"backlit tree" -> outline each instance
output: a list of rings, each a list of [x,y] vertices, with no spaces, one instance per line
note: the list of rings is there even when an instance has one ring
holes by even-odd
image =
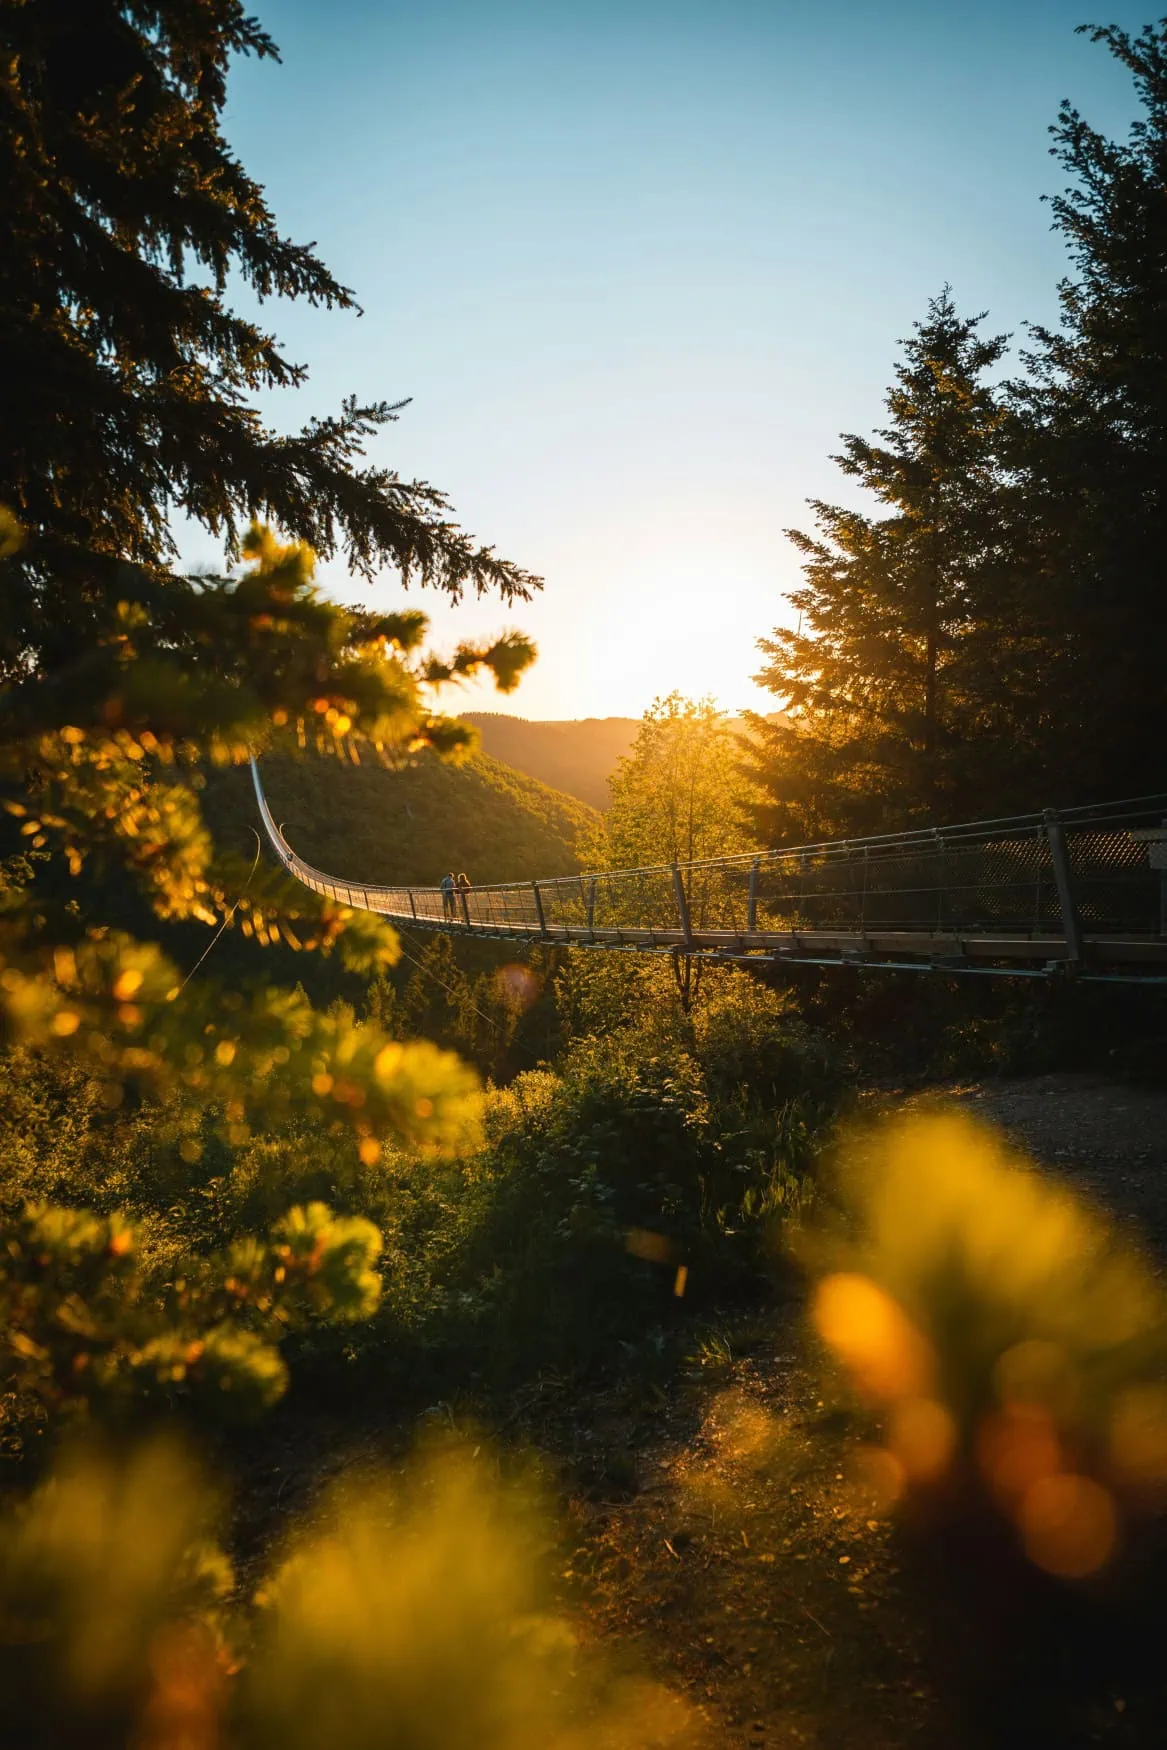
[[[800,618],[795,629],[780,629],[761,645],[768,661],[757,679],[777,696],[786,712],[778,722],[754,722],[762,750],[757,772],[771,799],[760,813],[767,839],[803,840],[829,831],[874,830],[915,819],[944,819],[965,800],[969,742],[976,738],[978,759],[991,724],[982,687],[986,632],[1000,631],[1002,551],[1000,439],[1005,414],[987,375],[1003,356],[1005,340],[979,336],[979,318],[962,318],[945,289],[907,342],[887,403],[892,423],[872,440],[847,434],[838,462],[882,507],[874,514],[815,501],[818,535],[789,531],[804,560],[804,582],[790,599]]]
[[[740,852],[743,844],[743,818],[753,790],[741,773],[742,751],[729,719],[708,700],[694,702],[674,693],[655,702],[643,718],[630,754],[620,760],[610,783],[612,802],[606,817],[606,858],[613,869],[691,863]],[[685,870],[681,876],[694,929],[717,927],[725,897],[720,882],[699,871]],[[700,989],[701,963],[679,953],[673,961],[682,1008],[688,1012]]]

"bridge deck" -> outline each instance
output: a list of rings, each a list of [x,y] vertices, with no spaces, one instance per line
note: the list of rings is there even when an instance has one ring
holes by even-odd
[[[268,840],[283,867],[308,887],[346,906],[378,913],[409,927],[463,936],[613,950],[691,953],[716,959],[1025,974],[1073,973],[1083,977],[1167,983],[1167,800],[1167,796],[857,841],[841,841],[703,862],[478,887],[453,897],[431,887],[378,886],[344,879],[313,868],[293,851],[271,814],[255,762],[251,763],[256,796]]]

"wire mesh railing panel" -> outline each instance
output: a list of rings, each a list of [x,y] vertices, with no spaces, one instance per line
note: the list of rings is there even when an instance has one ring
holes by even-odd
[[[1147,844],[1136,839],[1129,828],[1107,825],[1098,828],[1070,826],[1066,834],[1076,909],[1082,929],[1088,932],[1117,933],[1154,933],[1159,930],[1161,874],[1151,867]]]
[[[587,909],[586,898],[579,879],[556,879],[538,883],[539,901],[542,912],[542,927],[549,932],[585,929],[587,921]]]
[[[655,868],[642,870],[609,872],[596,878],[595,899],[591,930],[605,932],[675,932],[681,927],[675,885],[671,870]]]

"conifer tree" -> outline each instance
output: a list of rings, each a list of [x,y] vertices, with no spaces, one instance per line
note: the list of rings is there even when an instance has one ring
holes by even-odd
[[[1042,662],[1034,671],[1034,713],[1041,721],[1054,802],[1154,792],[1164,787],[1163,728],[1167,691],[1167,301],[1167,20],[1133,35],[1114,27],[1087,30],[1129,70],[1143,110],[1125,143],[1109,140],[1066,102],[1053,129],[1052,154],[1072,181],[1051,203],[1055,227],[1068,243],[1073,272],[1059,287],[1061,326],[1035,328],[1028,377],[1012,386],[1018,424],[1015,457],[1032,544],[1030,599],[1041,615]]]
[[[937,820],[969,804],[971,738],[986,736],[995,669],[984,644],[1002,605],[1003,537],[999,504],[1002,406],[987,376],[1003,355],[1005,338],[979,335],[980,318],[961,317],[947,289],[934,299],[909,340],[887,401],[892,423],[872,440],[845,434],[838,464],[884,507],[878,515],[814,501],[818,533],[788,532],[804,557],[804,584],[790,597],[799,622],[761,643],[768,662],[757,678],[781,700],[785,712],[777,723],[755,718],[757,776],[770,797],[757,814],[767,840],[788,842],[834,831],[876,830],[913,820]]]
[[[275,44],[235,0],[29,0],[0,7],[0,498],[28,533],[21,563],[7,572],[0,621],[0,680],[75,671],[115,625],[116,603],[165,591],[174,550],[168,517],[183,511],[236,550],[251,519],[267,520],[323,557],[338,551],[364,576],[387,564],[458,595],[466,586],[524,598],[538,581],[470,540],[450,522],[444,495],[361,459],[366,440],[397,411],[385,402],[348,399],[339,412],[286,436],[265,427],[251,401],[258,390],[302,384],[306,373],[261,326],[229,309],[224,292],[235,273],[262,298],[301,298],[337,310],[355,310],[355,300],[308,247],[282,237],[259,187],[236,160],[220,128],[229,62],[237,54],[275,57]]]

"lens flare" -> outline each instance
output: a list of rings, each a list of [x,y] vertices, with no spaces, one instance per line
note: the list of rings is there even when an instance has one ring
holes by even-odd
[[[541,991],[541,980],[527,967],[518,963],[510,963],[496,973],[496,990],[506,1005],[521,1013],[533,1006]]]
[[[650,1230],[631,1228],[625,1233],[624,1248],[631,1255],[650,1262],[667,1263],[674,1259],[676,1248],[674,1242],[666,1236]]]

